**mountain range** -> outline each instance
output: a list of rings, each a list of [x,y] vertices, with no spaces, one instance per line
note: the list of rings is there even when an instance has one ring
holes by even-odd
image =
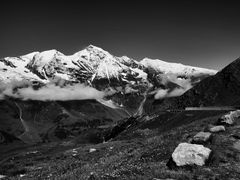
[[[176,63],[170,63],[156,59],[156,60],[145,58],[141,61],[137,61],[126,56],[118,57],[112,55],[108,52],[96,46],[91,45],[86,48],[72,55],[67,56],[56,50],[52,50],[40,52],[33,52],[29,54],[18,57],[7,57],[0,60],[0,82],[5,84],[17,84],[22,87],[21,83],[27,86],[34,86],[36,89],[44,86],[48,84],[54,84],[62,87],[68,85],[83,84],[94,88],[100,91],[110,91],[107,95],[119,92],[126,94],[133,92],[137,92],[141,93],[150,87],[166,89],[172,89],[176,87],[184,89],[190,87],[203,79],[216,73],[216,71],[207,69],[183,65]],[[9,95],[3,92],[2,95]]]
[[[145,58],[140,61],[135,60],[126,56],[117,57],[98,47],[91,45],[72,55],[66,55],[56,50],[51,50],[40,52],[35,52],[17,57],[8,57],[0,59],[0,117],[1,131],[17,138],[26,143],[30,143],[54,141],[67,138],[76,137],[85,141],[90,138],[97,142],[102,140],[97,137],[103,128],[108,128],[113,126],[119,121],[134,116],[141,116],[145,112],[151,112],[151,102],[181,95],[186,91],[194,86],[206,78],[215,75],[218,71],[202,68],[189,66],[177,63],[171,63],[156,59]],[[145,108],[148,103],[149,107]]]

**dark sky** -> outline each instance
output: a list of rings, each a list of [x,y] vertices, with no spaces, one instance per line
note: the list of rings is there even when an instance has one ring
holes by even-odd
[[[56,49],[67,55],[75,52],[91,44],[101,47],[113,54],[119,56],[125,55],[139,60],[145,57],[156,58],[171,62],[178,62],[191,65],[216,69],[220,69],[235,59],[240,56],[240,10],[238,5],[232,1],[207,1],[199,0],[184,1],[160,0],[154,4],[155,1],[134,1],[130,4],[121,2],[103,3],[103,0],[95,1],[88,1],[76,3],[69,1],[54,1],[50,3],[41,1],[29,3],[25,1],[11,1],[7,3],[1,2],[0,15],[0,57],[22,55],[34,51],[41,51],[51,49]]]

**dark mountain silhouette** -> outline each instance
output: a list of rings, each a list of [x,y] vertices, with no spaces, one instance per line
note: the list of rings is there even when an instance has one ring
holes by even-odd
[[[169,98],[164,100],[160,100],[154,103],[161,108],[165,109],[170,108],[183,108],[187,107],[218,106],[240,106],[240,58],[238,58],[215,75],[204,79],[202,81],[186,92],[181,96],[173,98]]]

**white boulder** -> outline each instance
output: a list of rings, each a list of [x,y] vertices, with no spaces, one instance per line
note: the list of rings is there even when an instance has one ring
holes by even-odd
[[[211,150],[210,149],[203,146],[203,145],[184,143],[180,143],[174,151],[172,155],[172,158],[174,162],[175,162],[177,166],[194,165],[203,166],[208,159],[211,152]]]

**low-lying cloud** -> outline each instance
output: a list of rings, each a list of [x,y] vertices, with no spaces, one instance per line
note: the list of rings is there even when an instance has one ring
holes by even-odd
[[[161,75],[162,84],[167,84],[168,82],[172,82],[180,86],[173,89],[161,89],[157,90],[155,95],[154,98],[156,99],[160,99],[172,97],[180,96],[185,93],[185,92],[191,88],[192,88],[192,85],[190,79],[179,78],[174,74],[165,74]]]
[[[31,86],[28,86],[30,85],[24,87],[25,83],[21,82],[16,83],[18,84],[13,83],[7,84],[0,84],[0,98],[2,99],[6,96],[17,98],[24,100],[35,100],[46,101],[57,100],[61,101],[72,100],[96,99],[102,99],[104,96],[104,92],[99,91],[94,88],[80,84],[70,85],[60,86],[53,84],[48,84],[36,90]],[[19,87],[20,83],[22,85]]]
[[[186,89],[180,88],[176,88],[172,90],[166,89],[161,89],[157,91],[154,97],[156,99],[162,99],[172,97],[180,96],[186,92]]]
[[[191,85],[191,80],[187,78],[188,79],[183,78],[179,78],[176,74],[170,73],[165,73],[167,74],[162,74],[158,75],[161,80],[161,82],[164,86],[165,85],[170,82],[174,83],[184,88],[185,89],[187,88],[185,87]]]

